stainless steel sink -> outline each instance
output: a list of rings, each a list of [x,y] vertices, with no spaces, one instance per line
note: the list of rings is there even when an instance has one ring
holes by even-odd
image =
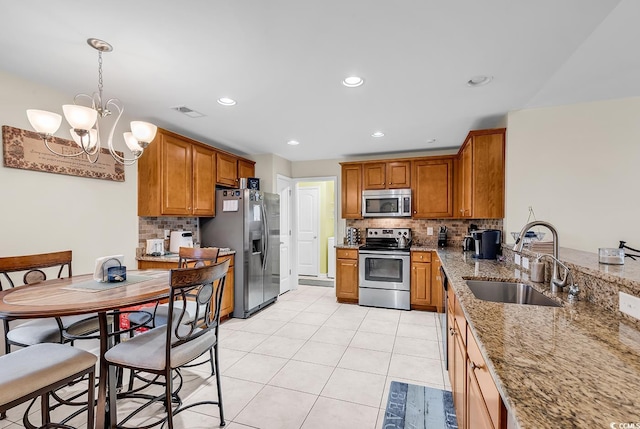
[[[561,305],[530,286],[522,283],[491,281],[483,281],[469,280],[466,282],[476,298],[488,301],[497,302],[556,307],[561,307]]]

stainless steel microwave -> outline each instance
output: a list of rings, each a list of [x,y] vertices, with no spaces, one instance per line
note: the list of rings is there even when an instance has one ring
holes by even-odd
[[[363,217],[411,217],[411,189],[394,189],[392,190],[365,190],[362,194],[362,213]]]

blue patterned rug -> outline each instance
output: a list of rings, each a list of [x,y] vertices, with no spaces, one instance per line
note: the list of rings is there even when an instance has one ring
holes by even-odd
[[[388,429],[458,429],[457,422],[453,405],[453,400],[451,392],[422,386],[392,381],[385,413],[383,428]]]

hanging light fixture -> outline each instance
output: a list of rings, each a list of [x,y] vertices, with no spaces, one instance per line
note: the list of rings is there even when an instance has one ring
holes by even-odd
[[[103,101],[102,52],[112,52],[112,46],[108,43],[99,39],[91,38],[86,42],[98,52],[98,92],[94,92],[91,96],[87,94],[77,94],[74,98],[74,104],[62,106],[65,118],[71,127],[70,132],[72,138],[80,149],[74,153],[60,153],[50,147],[49,141],[52,136],[60,127],[62,119],[60,114],[40,110],[28,109],[27,114],[29,121],[34,129],[43,140],[47,149],[58,156],[69,157],[85,155],[91,164],[97,162],[101,147],[100,119],[107,117],[116,112],[117,116],[108,136],[107,143],[110,154],[120,164],[131,165],[141,156],[144,150],[155,137],[158,127],[148,122],[138,121],[130,122],[131,132],[125,132],[123,136],[127,146],[133,154],[133,158],[126,158],[118,154],[113,147],[113,136],[117,125],[124,111],[124,107],[120,100],[113,98]],[[90,107],[78,104],[80,100],[90,103]]]

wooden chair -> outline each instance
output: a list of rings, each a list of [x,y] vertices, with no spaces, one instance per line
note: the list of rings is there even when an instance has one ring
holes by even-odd
[[[11,319],[3,319],[5,342],[5,353],[11,353],[11,346],[24,347],[42,343],[61,343],[72,341],[65,339],[63,332],[66,328],[81,321],[87,320],[89,322],[83,324],[83,333],[97,332],[99,328],[97,319],[91,315],[79,315],[57,318],[35,319],[18,324],[12,323]],[[46,271],[53,272],[57,269],[57,278],[62,278],[66,267],[67,277],[72,277],[72,250],[57,252],[0,258],[0,291],[5,287],[24,287],[14,283],[12,276],[16,277],[16,273],[22,274],[22,285],[28,285],[40,282],[47,279]]]
[[[198,405],[213,404],[218,406],[221,427],[225,425],[220,377],[218,351],[218,331],[222,298],[229,260],[220,263],[193,268],[172,269],[170,273],[170,297],[167,306],[169,324],[151,329],[113,347],[106,352],[105,358],[111,365],[136,371],[143,371],[165,377],[164,394],[153,398],[152,402],[163,402],[167,413],[167,417],[162,419],[169,429],[173,429],[173,416],[179,412]],[[213,349],[218,396],[218,401],[205,401],[183,406],[179,397],[173,391],[173,371],[191,362]],[[197,303],[194,314],[187,315],[187,301],[194,297]],[[113,428],[116,424],[116,403],[109,410]],[[176,410],[172,410],[174,400],[178,403]],[[118,424],[127,423],[126,418]],[[211,305],[216,306],[212,314]],[[122,397],[128,397],[125,392]],[[137,410],[131,414],[136,415]]]
[[[95,364],[98,358],[89,352],[65,345],[49,343],[43,343],[21,349],[9,354],[0,357],[0,412],[4,413],[8,410],[27,401],[41,397],[41,427],[48,428],[70,427],[61,422],[61,424],[51,423],[49,397],[52,392],[70,383],[86,376],[88,380],[88,404],[87,429],[94,429],[94,402]],[[23,421],[25,427],[34,427],[29,421],[29,407],[25,413]]]

